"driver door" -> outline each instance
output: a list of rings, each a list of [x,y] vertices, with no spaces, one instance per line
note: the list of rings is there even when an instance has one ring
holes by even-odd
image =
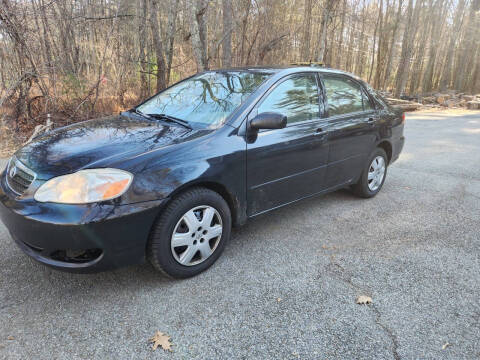
[[[319,79],[315,73],[305,73],[292,75],[279,81],[262,99],[250,115],[249,120],[258,114],[265,112],[276,112],[287,116],[287,125],[284,129],[260,130],[257,136],[247,144],[247,212],[249,216],[255,215],[314,194],[324,190],[324,181],[328,157],[328,151],[325,128],[328,122],[323,117],[323,101],[320,103]]]

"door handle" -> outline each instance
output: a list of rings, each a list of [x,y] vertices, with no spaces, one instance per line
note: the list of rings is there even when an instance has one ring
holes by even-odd
[[[368,118],[367,123],[372,124],[376,123],[375,122],[375,119],[373,117],[369,117],[371,118]]]
[[[315,131],[315,135],[320,135],[324,134],[324,132],[322,128],[317,128]]]

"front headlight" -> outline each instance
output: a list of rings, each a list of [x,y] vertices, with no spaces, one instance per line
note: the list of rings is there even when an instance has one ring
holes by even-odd
[[[48,181],[37,190],[34,196],[35,200],[41,202],[50,202],[70,204],[81,204],[90,203],[108,200],[121,196],[129,187],[133,179],[133,175],[128,172],[117,169],[106,168],[104,169],[93,169],[81,170],[72,174],[56,177]]]

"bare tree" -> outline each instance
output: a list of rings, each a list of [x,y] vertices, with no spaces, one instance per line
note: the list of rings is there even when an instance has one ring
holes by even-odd
[[[324,6],[322,14],[321,22],[320,33],[318,40],[318,51],[316,57],[316,61],[320,62],[324,62],[325,58],[326,47],[326,43],[328,27],[329,22],[332,16],[335,0],[326,0]]]
[[[392,65],[396,47],[395,46],[396,39],[397,37],[397,33],[401,17],[402,10],[403,0],[399,0],[398,7],[395,18],[392,31],[388,53],[388,57],[386,65],[385,70],[383,81],[381,87],[383,90],[386,86],[387,81],[388,82],[390,78]]]
[[[423,93],[452,89],[476,94],[480,92],[480,29],[479,0],[216,0],[39,0],[0,0],[0,116],[9,127],[19,129],[31,129],[45,121],[47,113],[59,125],[101,114],[107,114],[127,108],[171,84],[198,71],[235,65],[288,64],[299,59],[319,61],[354,73],[367,80],[371,80],[376,88],[391,90],[397,95]]]
[[[166,83],[168,84],[170,81],[171,72],[174,50],[174,46],[176,29],[177,19],[178,14],[179,0],[171,0],[170,3],[168,15],[168,23],[166,35],[167,50],[166,51]]]
[[[453,56],[455,51],[457,38],[458,36],[464,14],[465,6],[465,0],[459,0],[454,19],[453,28],[449,35],[448,46],[446,52],[447,52],[446,57],[445,64],[440,83],[441,90],[444,90],[450,86],[451,82],[452,74],[452,70]]]
[[[156,73],[157,81],[156,86],[156,90],[159,91],[166,87],[166,75],[165,77],[166,68],[162,38],[159,25],[158,18],[158,11],[159,13],[157,2],[159,0],[151,0],[151,4],[150,23],[154,46],[156,54],[157,68]]]
[[[190,0],[191,14],[191,38],[193,51],[197,66],[197,71],[203,71],[208,69],[208,57],[207,34],[205,17],[208,7],[208,0]]]
[[[232,64],[232,39],[233,23],[232,0],[223,0],[223,27],[224,37],[222,45],[222,65],[229,68]]]
[[[397,70],[396,82],[395,91],[395,96],[400,96],[404,91],[407,82],[410,69],[412,52],[413,52],[414,41],[416,34],[416,28],[413,4],[413,0],[409,0],[407,10],[407,21],[403,37],[401,58]],[[416,7],[417,8],[421,2],[421,0],[417,0]]]
[[[312,6],[312,0],[305,0],[304,11],[304,17],[305,19],[303,35],[302,56],[301,54],[303,60],[306,61],[310,60],[310,48],[311,28]]]
[[[146,50],[147,36],[146,25],[145,19],[147,18],[148,6],[148,0],[138,0],[138,4],[137,8],[142,10],[137,17],[138,21],[139,35],[139,51],[138,60],[140,64],[140,80],[140,97],[143,98],[147,97],[148,93],[147,80],[147,69],[148,69],[145,50]]]

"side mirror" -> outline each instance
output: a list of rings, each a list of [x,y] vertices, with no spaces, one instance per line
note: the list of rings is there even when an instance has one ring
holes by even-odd
[[[287,123],[287,116],[278,113],[272,112],[266,112],[259,114],[250,121],[250,128],[255,130],[264,129],[278,129],[285,128]]]

